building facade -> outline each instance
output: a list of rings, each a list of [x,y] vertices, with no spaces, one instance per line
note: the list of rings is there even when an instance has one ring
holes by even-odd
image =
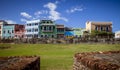
[[[77,37],[82,37],[84,33],[84,31],[87,29],[83,28],[73,28],[74,36]]]
[[[71,39],[72,38],[74,38],[74,32],[72,28],[66,27],[65,28],[65,34],[64,32],[65,38]]]
[[[57,38],[64,38],[64,31],[65,33],[64,25],[58,25],[57,23],[56,27],[57,31]]]
[[[86,22],[86,29],[90,34],[92,30],[93,32],[94,30],[99,31],[112,32],[112,22],[97,22],[90,21]]]
[[[0,40],[2,38],[3,26],[5,24],[7,24],[7,22],[3,20],[0,20]]]
[[[27,21],[25,27],[25,37],[28,38],[34,38],[32,37],[36,38],[39,38],[39,28],[40,20],[33,20],[31,21]]]
[[[39,33],[41,38],[56,38],[56,34],[57,32],[55,22],[51,20],[41,20],[39,28],[40,32],[41,33]]]
[[[120,40],[120,31],[116,31],[118,32],[115,32],[115,38],[119,38]]]
[[[15,37],[13,38],[24,38],[25,28],[25,26],[24,25],[16,24],[15,25],[14,33]]]
[[[8,39],[13,38],[14,38],[14,24],[4,24],[2,30],[2,38]]]

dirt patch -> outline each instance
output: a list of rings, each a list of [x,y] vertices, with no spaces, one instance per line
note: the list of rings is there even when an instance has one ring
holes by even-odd
[[[120,70],[120,51],[108,51],[106,52],[98,52],[84,53],[79,53],[75,54],[74,58],[74,62],[73,69],[76,70]]]
[[[0,57],[0,70],[40,70],[40,57],[32,56],[16,56],[12,57]]]

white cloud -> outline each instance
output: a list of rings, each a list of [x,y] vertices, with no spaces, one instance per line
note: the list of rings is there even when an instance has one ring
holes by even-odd
[[[55,10],[57,7],[55,3],[48,2],[50,3],[47,4],[43,6],[46,7],[50,9],[51,10]]]
[[[16,22],[12,20],[7,20],[5,21],[9,24],[16,24]]]
[[[49,12],[46,10],[40,10],[34,13],[34,15],[36,15],[47,14]]]
[[[26,22],[28,20],[21,18],[22,23],[23,22]]]
[[[67,13],[73,13],[79,11],[83,11],[84,8],[83,8],[79,6],[75,7],[70,8],[72,9],[66,10]]]
[[[41,15],[45,14],[43,15],[48,14],[48,11],[46,10],[41,10],[39,11],[38,11],[34,13],[35,17],[33,17],[33,19],[37,19],[41,17]]]
[[[63,20],[67,22],[68,21],[67,18],[63,17],[61,17],[61,14],[57,11],[56,10],[57,6],[56,3],[53,3],[49,2],[49,3],[44,5],[44,7],[49,9],[49,14],[48,18],[54,20]]]
[[[20,15],[28,19],[32,18],[32,16],[25,12],[21,12]]]

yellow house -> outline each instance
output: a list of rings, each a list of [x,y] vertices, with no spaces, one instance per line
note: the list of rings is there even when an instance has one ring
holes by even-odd
[[[90,33],[92,32],[90,31],[96,30],[97,31],[101,31],[112,32],[112,22],[99,22],[87,21],[86,24],[86,30]]]

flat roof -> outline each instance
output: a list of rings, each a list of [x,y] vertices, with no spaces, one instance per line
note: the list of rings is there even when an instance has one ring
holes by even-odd
[[[100,25],[98,24],[105,25],[112,25],[112,22],[107,22],[95,21],[89,21],[86,23],[89,23],[97,25],[97,24]]]

